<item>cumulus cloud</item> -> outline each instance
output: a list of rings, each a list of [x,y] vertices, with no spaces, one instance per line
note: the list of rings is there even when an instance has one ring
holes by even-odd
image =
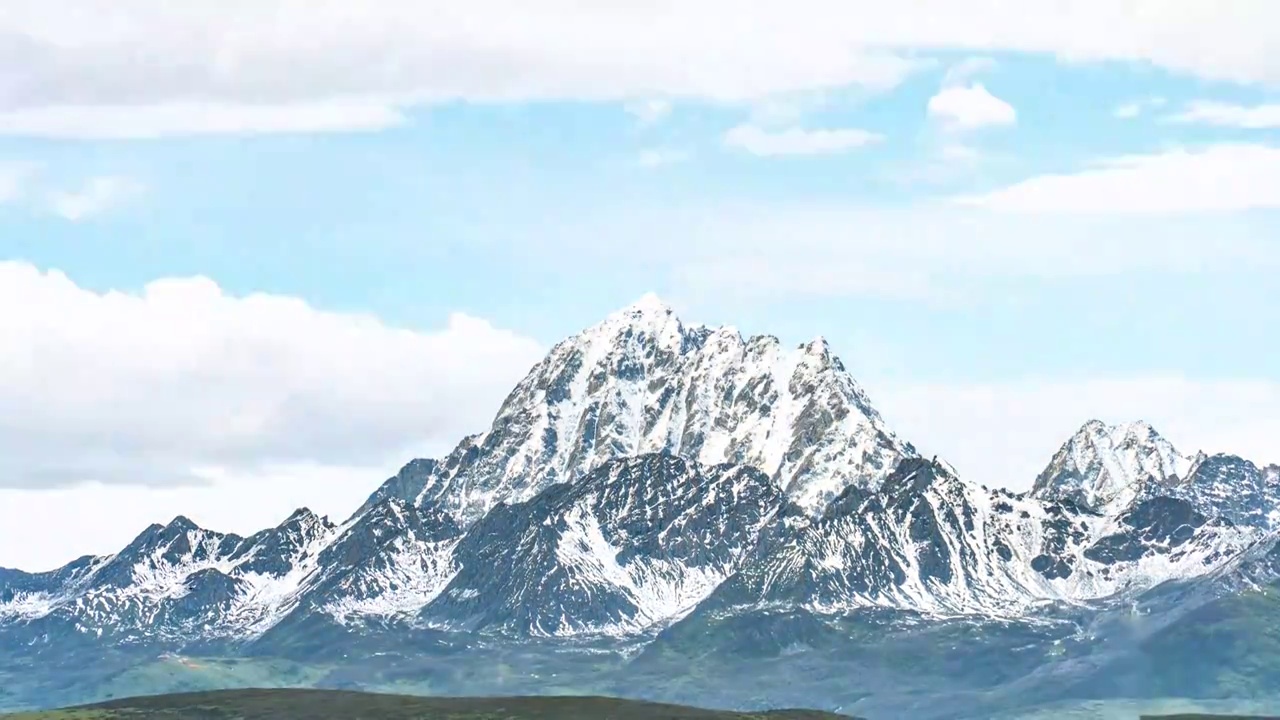
[[[952,462],[965,477],[992,486],[1027,490],[1059,446],[1087,420],[1095,417],[1111,424],[1146,419],[1184,454],[1224,452],[1239,455],[1261,464],[1280,462],[1280,450],[1275,439],[1280,436],[1280,383],[1263,379],[1204,380],[1167,376],[1075,380],[1031,379],[981,384],[947,383],[875,383],[872,398],[889,423],[926,453],[936,453]]]
[[[83,187],[75,191],[55,191],[50,194],[48,201],[51,211],[73,223],[110,210],[122,204],[132,201],[145,191],[145,185],[131,178],[120,176],[101,176],[89,179]]]
[[[482,102],[533,99],[629,100],[655,96],[741,101],[782,93],[848,86],[883,89],[895,86],[931,51],[1049,53],[1068,61],[1134,61],[1214,80],[1250,83],[1280,83],[1280,65],[1273,50],[1280,42],[1280,7],[1260,0],[1152,4],[1143,0],[1028,0],[1014,4],[992,0],[918,0],[903,4],[864,0],[797,0],[743,3],[718,0],[690,3],[615,2],[588,6],[568,0],[521,3],[506,0],[434,1],[368,0],[357,7],[339,0],[191,0],[181,3],[141,0],[78,4],[72,14],[64,1],[8,0],[0,17],[0,61],[11,70],[0,83],[0,129],[15,134],[47,134],[46,124],[61,136],[100,135],[103,123],[122,132],[121,117],[137,117],[151,135],[184,132],[375,128],[399,122],[404,108],[459,99]],[[193,101],[214,109],[215,123],[197,113],[156,110]]]
[[[1218,144],[1196,149],[1177,149],[1155,154],[1121,156],[1100,161],[1079,172],[1036,176],[985,194],[957,198],[956,203],[1010,212],[1132,214],[1141,215],[1240,211],[1280,207],[1280,148],[1259,144]]]
[[[444,451],[464,435],[484,428],[503,396],[541,355],[539,343],[458,312],[441,331],[421,332],[390,327],[372,317],[321,311],[293,297],[259,294],[237,297],[224,293],[212,280],[198,277],[156,280],[137,293],[91,291],[56,271],[43,272],[25,263],[0,262],[0,486],[46,488],[81,482],[162,485],[202,482],[213,473],[254,473],[275,466],[307,462],[327,466],[360,466],[399,462],[416,453]]]
[[[1261,129],[1280,128],[1280,103],[1265,104],[1250,106],[1212,101],[1196,101],[1188,105],[1182,112],[1170,117],[1171,121],[1181,123],[1193,123],[1247,129]]]
[[[940,120],[949,127],[958,130],[970,130],[990,126],[1004,126],[1016,124],[1018,114],[1011,104],[993,95],[982,83],[973,83],[966,86],[956,86],[944,87],[927,102],[927,111],[930,116]]]
[[[828,154],[845,152],[880,142],[884,139],[882,135],[856,128],[822,129],[807,129],[796,127],[779,130],[770,130],[754,125],[747,124],[733,127],[724,136],[724,145],[760,156],[810,155]]]

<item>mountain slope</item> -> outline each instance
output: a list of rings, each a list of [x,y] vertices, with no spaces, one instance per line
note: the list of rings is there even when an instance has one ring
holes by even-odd
[[[1115,519],[1088,512],[1067,501],[1050,502],[979,488],[958,478],[942,463],[914,459],[903,461],[878,493],[849,487],[820,518],[776,539],[743,564],[742,569],[708,598],[710,606],[739,611],[786,607],[827,614],[877,608],[937,615],[975,614],[993,617],[1016,617],[1034,613],[1047,604],[1076,604],[1149,588],[1166,580],[1204,574],[1253,543],[1257,533],[1201,517],[1185,502],[1164,498],[1154,499]]]
[[[1201,454],[1186,480],[1169,494],[1189,501],[1203,514],[1220,516],[1239,524],[1268,529],[1280,529],[1280,466],[1260,467],[1249,461],[1234,455],[1218,454],[1207,456]]]
[[[609,462],[577,482],[549,487],[529,502],[498,506],[471,528],[456,551],[461,569],[443,593],[424,610],[423,616],[438,624],[475,629],[497,627],[537,635],[568,635],[586,633],[627,634],[673,618],[693,607],[734,571],[742,558],[755,547],[759,533],[785,507],[782,493],[758,469],[730,466],[702,467],[670,455],[654,454]]]

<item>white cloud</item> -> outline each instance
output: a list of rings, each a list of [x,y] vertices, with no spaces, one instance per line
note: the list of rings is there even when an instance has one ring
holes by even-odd
[[[57,191],[50,193],[48,200],[50,209],[56,214],[70,221],[75,222],[110,210],[122,204],[132,201],[145,191],[145,186],[131,178],[119,176],[99,176],[91,179],[78,191]]]
[[[980,151],[970,146],[959,143],[950,143],[943,146],[939,152],[940,157],[949,161],[965,163],[971,163],[979,160],[982,156]]]
[[[1146,110],[1161,107],[1167,103],[1166,98],[1157,96],[1140,99],[1121,104],[1113,110],[1113,116],[1122,119],[1133,119],[1143,114]]]
[[[992,486],[1027,489],[1058,447],[1087,420],[1095,417],[1111,424],[1145,419],[1185,454],[1199,450],[1237,454],[1261,464],[1280,462],[1280,382],[1261,380],[1196,380],[1179,377],[1142,377],[1076,380],[1034,379],[984,384],[869,384],[873,401],[894,428],[926,454],[936,453],[953,463],[966,478]]]
[[[1261,129],[1280,128],[1280,103],[1245,106],[1214,101],[1198,101],[1190,104],[1184,111],[1169,118],[1172,122],[1195,123],[1249,129]]]
[[[939,119],[950,127],[957,130],[971,130],[988,126],[1004,126],[1016,124],[1017,114],[1012,105],[989,92],[982,83],[974,83],[967,86],[944,87],[928,101],[927,111],[930,116]]]
[[[371,102],[327,102],[260,105],[237,103],[165,103],[152,105],[68,105],[22,108],[0,113],[0,135],[66,139],[113,140],[223,134],[301,133],[380,130],[405,123],[405,117],[395,107]]]
[[[86,482],[167,486],[198,482],[210,473],[250,474],[301,462],[330,466],[376,466],[403,461],[418,452],[439,452],[487,424],[502,397],[542,354],[538,343],[463,314],[454,314],[441,331],[421,332],[389,327],[372,317],[324,312],[292,297],[267,295],[228,296],[210,279],[159,279],[137,294],[87,291],[57,271],[42,272],[25,263],[0,263],[0,486],[39,488]]]
[[[94,134],[99,108],[114,128],[124,108],[170,133],[193,130],[149,117],[154,107],[194,101],[216,108],[271,107],[307,115],[318,104],[353,103],[374,113],[371,119],[299,123],[318,129],[383,126],[400,120],[395,108],[452,100],[491,101],[546,99],[628,100],[656,96],[750,101],[774,94],[855,85],[881,89],[895,86],[917,64],[909,58],[933,51],[1050,53],[1069,61],[1133,61],[1211,79],[1250,83],[1280,83],[1280,8],[1267,0],[1161,3],[1144,0],[1026,0],[1014,4],[992,0],[916,0],[902,4],[859,0],[773,0],[745,4],[723,0],[683,3],[620,2],[591,5],[566,0],[520,3],[504,0],[437,1],[367,0],[357,6],[338,0],[191,0],[182,3],[142,0],[76,4],[71,13],[65,0],[8,0],[0,17],[0,62],[10,71],[0,83],[0,126],[20,133],[43,132],[32,123],[52,108],[61,134]],[[193,114],[185,117],[196,130],[297,127],[294,121],[209,123]]]
[[[996,282],[1021,279],[1087,279],[1132,274],[1142,277],[1163,276],[1171,282],[1197,277],[1280,272],[1280,243],[1274,242],[1275,215],[1061,215],[1046,223],[1042,216],[922,202],[895,208],[812,203],[764,206],[727,202],[692,209],[672,208],[630,214],[625,225],[603,218],[562,226],[558,238],[567,253],[602,266],[624,262],[624,249],[643,242],[653,258],[671,258],[653,266],[653,272],[668,272],[672,288],[691,296],[739,301],[848,297],[884,297],[953,305]],[[615,241],[607,246],[597,240],[606,229]]]
[[[1119,118],[1128,119],[1137,118],[1142,112],[1142,105],[1137,104],[1137,102],[1127,102],[1115,109],[1115,117]]]
[[[665,99],[650,99],[627,103],[625,107],[626,111],[633,116],[642,127],[659,123],[670,115],[673,109],[672,103]]]
[[[280,523],[297,507],[307,507],[340,523],[386,478],[399,469],[397,464],[369,467],[291,465],[229,476],[209,471],[205,485],[139,486],[94,483],[48,489],[0,488],[0,567],[15,567],[30,571],[50,570],[84,554],[108,554],[118,551],[150,523],[164,523],[182,514],[206,528],[245,535]],[[74,532],[67,532],[67,525],[49,520],[74,518]]]
[[[869,131],[853,128],[829,129],[807,129],[796,127],[773,131],[753,125],[740,125],[731,129],[725,134],[724,143],[728,146],[744,150],[757,156],[813,155],[845,152],[883,141],[883,136]]]
[[[1138,117],[1142,111],[1142,105],[1135,102],[1131,102],[1118,106],[1113,113],[1115,117],[1123,119],[1130,119]]]
[[[997,64],[993,59],[985,57],[971,57],[953,65],[947,70],[943,82],[943,86],[953,86],[962,85],[974,77],[991,71]]]
[[[1237,211],[1265,208],[1280,208],[1280,148],[1257,144],[1218,144],[1195,150],[1177,149],[1157,154],[1124,156],[1101,161],[1088,169],[1073,173],[1040,175],[986,194],[957,198],[957,203],[1001,211],[1049,213],[1156,214]]]
[[[794,98],[786,99],[778,97],[770,97],[753,105],[747,124],[755,127],[771,129],[796,125],[801,122],[806,112],[821,104],[821,100],[813,98]]]
[[[650,148],[641,151],[637,161],[641,167],[654,168],[685,162],[690,156],[687,151],[671,148]]]

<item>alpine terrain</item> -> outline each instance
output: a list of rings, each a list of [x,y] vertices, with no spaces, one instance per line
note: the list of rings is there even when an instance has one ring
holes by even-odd
[[[246,537],[201,528],[182,516],[147,528],[116,555],[82,558],[45,574],[0,569],[0,698],[0,706],[52,705],[100,700],[124,687],[195,688],[259,684],[418,688],[423,692],[598,692],[725,707],[812,706],[869,717],[987,717],[1010,708],[1071,698],[1140,697],[1181,692],[1280,695],[1280,468],[1227,455],[1183,454],[1148,424],[1087,422],[1058,449],[1027,494],[986,488],[894,434],[824,339],[789,348],[775,338],[687,324],[651,295],[554,347],[509,394],[486,431],[462,439],[445,458],[411,460],[349,517],[336,522],[301,508],[277,526]]]

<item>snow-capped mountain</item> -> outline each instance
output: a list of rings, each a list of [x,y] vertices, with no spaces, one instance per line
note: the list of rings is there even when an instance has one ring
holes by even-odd
[[[56,572],[32,576],[0,590],[10,601],[0,604],[0,620],[22,621],[28,635],[47,637],[65,629],[122,642],[238,636],[271,626],[318,559],[318,551],[332,536],[335,526],[305,509],[295,512],[283,524],[247,537],[204,530],[182,515],[165,525],[152,524],[115,556],[82,558]]]
[[[1261,467],[1234,455],[1197,453],[1185,456],[1146,422],[1134,422],[1110,426],[1092,419],[1064,444],[1035,482],[1030,495],[1035,498],[1068,500],[1105,515],[1119,515],[1144,498],[1172,497],[1184,500],[1205,516],[1226,518],[1234,523],[1262,528],[1280,528],[1280,469],[1276,466]]]
[[[1182,455],[1147,423],[1135,422],[1112,426],[1091,419],[1064,444],[1034,483],[1032,496],[1049,499],[1069,499],[1085,507],[1105,513],[1115,512],[1129,505],[1150,485],[1169,487],[1188,477],[1197,460]]]
[[[467,525],[498,503],[528,500],[550,484],[575,480],[610,459],[667,452],[705,465],[736,464],[760,468],[798,504],[814,514],[849,484],[875,488],[901,458],[915,456],[915,449],[892,433],[822,338],[791,350],[769,335],[745,339],[734,329],[684,325],[662,302],[650,296],[556,346],[508,396],[488,432],[465,439],[444,461],[423,466],[412,483],[400,482],[393,492],[415,504],[434,501]]]
[[[1047,608],[1124,601],[1166,581],[1207,576],[1248,551],[1280,518],[1280,470],[1228,456],[1182,455],[1148,425],[1088,423],[1061,448],[1027,495],[983,488],[958,476],[945,462],[925,460],[891,431],[823,340],[787,350],[776,338],[683,324],[670,309],[651,296],[558,345],[511,391],[488,431],[465,439],[446,458],[412,460],[339,526],[302,509],[278,526],[247,537],[204,530],[185,518],[150,527],[116,556],[83,558],[51,574],[0,570],[0,648],[7,643],[55,644],[66,635],[126,642],[250,641],[274,647],[314,633],[494,632],[550,636],[641,636],[700,608],[750,612],[778,606],[836,614],[872,607],[939,616],[1027,617]]]

